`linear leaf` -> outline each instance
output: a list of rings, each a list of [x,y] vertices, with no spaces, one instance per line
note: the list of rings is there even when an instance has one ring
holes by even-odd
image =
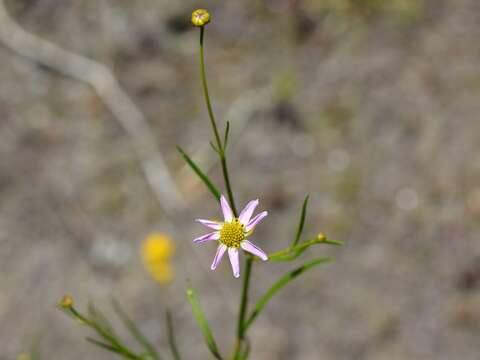
[[[250,326],[266,305],[273,296],[286,285],[291,281],[307,270],[321,264],[333,261],[333,259],[326,257],[321,257],[306,263],[298,268],[294,270],[289,272],[279,279],[259,300],[256,304],[251,314],[247,320],[244,325],[244,333],[249,326]]]
[[[223,151],[224,149],[224,152],[227,147],[230,131],[230,123],[228,120],[226,123],[226,127],[224,136]]]
[[[268,255],[269,260],[277,262],[287,261],[291,261],[295,259],[305,252],[309,248],[314,245],[319,244],[319,245],[323,244],[339,246],[343,246],[345,244],[341,241],[326,239],[321,239],[317,237],[317,238],[312,239],[301,243],[292,248],[288,247],[282,250]]]
[[[219,150],[216,146],[211,140],[209,143],[212,148],[216,153],[220,155],[220,151]]]
[[[301,237],[304,228],[305,220],[307,209],[309,198],[308,194],[304,200],[302,208],[299,222],[296,235],[294,240],[292,244],[292,247],[296,246],[298,243]]]
[[[289,247],[281,251],[268,255],[270,261],[292,261],[298,257],[310,247],[316,244],[321,243],[316,239],[312,239],[299,244],[292,248]]]
[[[120,339],[112,332],[94,319],[88,319],[86,316],[79,312],[72,306],[68,308],[68,312],[72,318],[89,327],[93,330],[114,348],[118,350],[121,355],[129,359],[135,360],[141,360],[141,357],[136,354],[122,343]]]
[[[111,334],[114,334],[113,328],[111,324],[105,315],[97,308],[94,306],[93,302],[89,302],[87,308],[88,313],[90,317],[94,322],[102,327],[106,330]]]
[[[100,341],[92,338],[86,337],[88,338],[85,338],[88,342],[101,348],[105,350],[119,354],[121,354],[121,351],[116,348],[115,347]]]
[[[127,329],[129,330],[132,335],[137,341],[145,350],[147,352],[156,360],[161,360],[160,356],[154,347],[149,341],[143,334],[133,321],[129,317],[116,300],[112,298],[112,303],[114,311],[119,317],[122,321]]]
[[[193,288],[188,287],[186,292],[187,298],[191,305],[194,316],[201,331],[203,335],[208,347],[217,360],[223,360],[219,352],[211,330],[209,326],[203,311],[197,294]]]
[[[167,310],[166,312],[167,332],[168,340],[172,355],[175,360],[179,360],[181,359],[176,343],[175,333],[174,328],[172,316],[170,310]]]
[[[210,179],[198,166],[183,150],[182,148],[178,147],[177,148],[177,149],[183,158],[186,162],[199,177],[201,179],[218,201],[219,201],[220,197],[220,192]]]
[[[339,246],[343,246],[344,244],[344,242],[342,241],[326,239],[324,242],[326,244]]]

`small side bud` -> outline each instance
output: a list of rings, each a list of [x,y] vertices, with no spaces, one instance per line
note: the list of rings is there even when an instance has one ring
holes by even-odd
[[[326,237],[323,233],[319,233],[317,236],[317,240],[320,242],[324,242],[328,239]]]
[[[198,27],[202,27],[209,23],[210,21],[210,15],[208,11],[204,9],[198,9],[192,12],[191,21],[193,25]]]
[[[61,300],[59,304],[61,307],[65,309],[69,309],[73,307],[74,302],[72,297],[68,295],[65,295]]]

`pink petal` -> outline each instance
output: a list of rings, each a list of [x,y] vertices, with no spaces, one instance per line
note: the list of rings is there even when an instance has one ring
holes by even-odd
[[[199,243],[203,243],[208,241],[217,240],[220,238],[220,234],[217,230],[216,232],[212,232],[208,234],[204,235],[193,240],[193,242],[199,244]]]
[[[220,201],[223,214],[225,222],[231,222],[233,219],[233,213],[226,199],[222,194],[220,200]]]
[[[208,227],[216,230],[220,230],[222,228],[222,224],[218,222],[209,220],[201,219],[194,220]]]
[[[241,248],[246,251],[260,258],[264,261],[268,260],[268,257],[266,253],[258,247],[249,241],[247,240],[243,240],[240,244]]]
[[[258,205],[260,200],[256,199],[258,200],[253,200],[248,203],[245,207],[240,214],[239,219],[240,223],[244,224],[246,226],[249,222],[252,215],[255,209]]]
[[[256,225],[262,221],[268,214],[267,210],[263,212],[258,214],[251,220],[250,221],[246,227],[246,231],[248,232],[254,229]]]
[[[227,246],[223,244],[220,244],[217,249],[217,251],[212,264],[211,267],[212,270],[215,270],[220,262],[227,248]]]
[[[237,248],[234,248],[230,247],[232,248],[228,248],[228,252],[233,272],[234,277],[237,278],[240,276],[239,259],[239,253]]]

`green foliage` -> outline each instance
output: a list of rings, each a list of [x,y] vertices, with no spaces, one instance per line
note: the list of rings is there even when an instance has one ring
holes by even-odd
[[[293,280],[305,271],[314,267],[321,264],[333,261],[333,259],[326,257],[322,257],[306,263],[298,268],[294,270],[289,272],[278,280],[259,300],[256,304],[252,312],[244,324],[244,331],[249,327],[261,312],[265,306],[276,293]]]
[[[211,330],[202,308],[197,294],[193,288],[188,287],[186,291],[187,298],[189,301],[192,308],[192,311],[199,327],[203,335],[205,341],[209,349],[216,359],[223,360],[220,354],[216,343],[214,339],[213,334]]]
[[[117,302],[114,299],[112,302],[114,310],[126,327],[142,348],[143,352],[141,353],[131,349],[118,337],[106,316],[101,312],[91,303],[87,307],[88,316],[81,313],[74,308],[73,304],[61,307],[66,313],[79,322],[94,331],[101,340],[90,337],[85,337],[88,342],[102,349],[113,353],[121,357],[132,360],[144,360],[149,359],[158,360],[162,360],[161,356],[150,343],[131,319],[127,315]]]
[[[301,212],[300,219],[298,226],[296,235],[294,240],[291,247],[295,247],[298,243],[301,237],[304,227],[306,214],[308,205],[309,198],[308,194],[304,200]]]
[[[228,142],[230,129],[230,123],[231,122],[227,121],[225,130],[223,146],[224,150],[226,150]]]
[[[177,147],[177,149],[180,153],[183,158],[192,169],[204,183],[210,191],[217,201],[219,201],[221,195],[218,189],[217,188],[209,178],[199,167],[183,150],[181,147]]]
[[[170,310],[166,310],[166,314],[167,332],[168,340],[171,352],[174,359],[175,360],[181,360],[181,357],[176,343],[175,334],[172,316]]]
[[[115,299],[112,299],[112,303],[114,311],[121,320],[125,326],[131,334],[143,348],[146,352],[148,354],[155,360],[161,360],[161,357],[153,346],[143,334],[133,321],[130,319],[126,313]]]
[[[269,260],[277,262],[290,261],[294,260],[302,254],[309,248],[314,245],[319,244],[325,244],[341,246],[344,243],[339,241],[319,238],[318,235],[316,238],[308,240],[297,245],[293,247],[287,247],[287,248],[272,254],[269,254]]]

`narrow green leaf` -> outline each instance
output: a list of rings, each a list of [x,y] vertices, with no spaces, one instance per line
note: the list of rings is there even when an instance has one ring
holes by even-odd
[[[212,148],[216,153],[220,155],[220,151],[219,150],[211,140],[209,143]]]
[[[323,243],[333,245],[339,246],[343,246],[344,244],[344,242],[342,241],[326,239]]]
[[[112,303],[114,311],[119,317],[122,321],[127,329],[129,330],[132,335],[143,348],[147,352],[156,360],[162,360],[159,354],[154,347],[143,334],[133,321],[129,317],[120,305],[115,299],[112,299]]]
[[[86,338],[85,338],[88,342],[101,348],[108,351],[119,354],[122,354],[122,352],[113,346],[110,345],[95,339],[88,337]]]
[[[314,245],[329,244],[327,245],[343,246],[344,243],[340,241],[332,240],[325,238],[316,237],[316,238],[308,240],[299,244],[294,247],[288,247],[282,250],[268,255],[269,260],[278,262],[285,261],[291,261],[295,259],[305,252],[309,248]]]
[[[304,200],[301,212],[300,219],[298,226],[296,235],[294,240],[292,244],[292,247],[296,246],[298,243],[301,237],[304,228],[305,220],[307,209],[309,198],[308,194]]]
[[[227,147],[228,141],[230,130],[230,123],[228,120],[226,123],[226,127],[224,137],[223,150],[225,151]]]
[[[72,306],[68,308],[71,317],[75,319],[80,322],[80,323],[89,327],[93,330],[106,341],[110,344],[110,346],[116,349],[125,357],[129,359],[135,360],[141,360],[141,357],[135,354],[135,352],[126,347],[116,335],[103,325],[99,323],[94,319],[89,319],[84,315],[79,312]],[[89,308],[92,309],[92,307]]]
[[[104,314],[98,309],[96,308],[92,302],[89,302],[87,306],[87,310],[90,317],[93,321],[101,326],[111,334],[114,334],[113,328],[111,324]]]
[[[323,257],[311,261],[306,263],[300,267],[294,270],[289,272],[279,279],[259,300],[256,304],[251,314],[247,320],[244,325],[244,332],[250,326],[266,305],[275,294],[291,281],[307,270],[321,264],[333,261],[333,258]]]
[[[285,249],[275,253],[268,255],[270,261],[292,261],[298,257],[310,247],[317,244],[320,244],[320,240],[319,242],[318,239],[311,239],[295,246],[295,247],[291,248],[289,247]]]
[[[174,328],[172,316],[170,310],[167,310],[166,313],[167,331],[167,335],[169,344],[172,354],[173,358],[176,360],[181,360],[181,359],[176,343],[175,333]]]
[[[193,161],[183,150],[182,148],[178,147],[177,148],[177,149],[183,158],[192,169],[200,178],[208,188],[210,191],[215,197],[218,202],[221,196],[219,191],[209,178]]]
[[[199,301],[197,293],[189,286],[186,291],[187,298],[191,305],[194,316],[201,331],[203,335],[209,349],[216,359],[223,360],[220,354],[212,333],[209,326]]]

